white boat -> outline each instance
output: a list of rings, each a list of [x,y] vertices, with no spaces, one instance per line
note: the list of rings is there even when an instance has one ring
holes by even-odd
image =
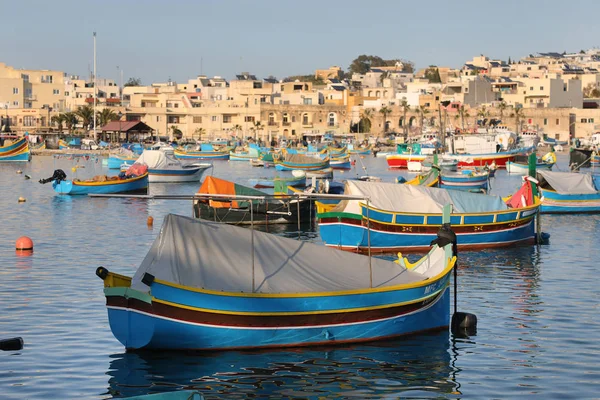
[[[333,176],[333,169],[330,167],[319,170],[313,171],[305,171],[306,173],[306,178],[313,178],[311,177],[320,178],[332,178]]]
[[[206,163],[186,163],[171,156],[163,151],[157,150],[145,150],[142,154],[135,162],[139,164],[144,164],[148,167],[149,177],[149,182],[160,182],[164,183],[179,182],[199,182],[202,175],[206,170],[212,167],[212,164]]]

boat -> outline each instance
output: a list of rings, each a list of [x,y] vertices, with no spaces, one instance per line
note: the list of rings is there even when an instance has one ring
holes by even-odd
[[[249,161],[251,166],[256,167],[265,167],[265,163],[263,160],[259,159],[250,159]]]
[[[0,136],[0,162],[26,162],[31,160],[31,156],[28,138],[26,137],[19,138],[15,136]]]
[[[438,187],[439,183],[439,179],[440,171],[439,167],[433,166],[427,173],[423,174],[419,174],[414,178],[408,181],[406,181],[404,177],[399,176],[396,180],[397,183],[403,183],[409,185],[414,185],[428,187]]]
[[[445,154],[444,158],[456,160],[458,167],[472,167],[476,166],[481,167],[495,163],[498,168],[504,168],[507,161],[513,161],[517,155],[524,155],[532,151],[532,148],[520,148],[502,152],[483,154]],[[385,157],[390,168],[407,168],[408,161],[423,162],[427,156],[426,154],[407,154],[399,153]]]
[[[332,178],[333,176],[333,168],[329,167],[318,170],[306,171],[306,178],[312,178],[314,177],[318,179]]]
[[[527,175],[529,172],[529,156],[516,157],[514,161],[507,162],[506,167],[508,174],[514,174]],[[553,165],[556,163],[557,159],[554,151],[552,150],[539,159],[536,160],[536,170],[551,170]]]
[[[600,166],[600,155],[593,152],[591,156],[590,163],[590,164],[592,167],[596,167]]]
[[[193,150],[175,149],[174,152],[175,157],[181,159],[205,160],[206,159],[220,159],[224,160],[229,159],[230,155],[230,149],[228,148],[221,150],[216,150],[212,144],[202,143],[199,150]]]
[[[257,231],[169,214],[165,218],[159,234],[133,277],[116,274],[103,267],[98,267],[95,274],[103,280],[109,323],[114,336],[128,350],[230,350],[330,345],[381,340],[434,330],[447,329],[450,323],[450,277],[456,262],[452,243],[434,244],[428,254],[413,264],[401,256],[396,262],[343,252],[315,244]]]
[[[370,154],[372,150],[371,146],[363,147],[356,147],[352,144],[350,142],[347,146],[348,153],[356,155],[366,155]]]
[[[63,139],[59,139],[58,144],[60,150],[69,149],[70,147],[68,143],[64,140]]]
[[[283,177],[259,178],[255,179],[250,179],[249,182],[254,188],[272,188],[292,186],[293,187],[302,187],[306,186],[306,175],[301,175],[303,176]]]
[[[600,176],[582,173],[568,172],[560,172],[540,170],[537,173],[542,200],[541,213],[600,213],[600,191],[597,190],[600,186]]]
[[[117,153],[109,154],[107,165],[109,169],[120,169],[123,164],[127,164],[130,165],[134,163],[139,157],[139,155],[135,155],[133,152],[127,151],[122,151],[121,153]]]
[[[424,162],[420,161],[414,161],[411,160],[407,161],[407,167],[408,171],[414,172],[418,172],[425,171],[431,169],[424,166]]]
[[[77,180],[79,179],[68,180],[66,174],[61,170],[55,170],[51,178],[39,180],[43,184],[51,182],[56,193],[63,195],[113,194],[147,194],[148,184],[148,173],[145,166],[134,166],[130,172],[122,176],[113,176],[99,175],[87,180]]]
[[[261,191],[232,182],[207,175],[197,194],[225,196],[230,196],[225,199],[213,198],[215,199],[206,198],[195,201],[194,208],[194,217],[217,222],[245,225],[256,224],[264,225],[271,224],[295,224],[299,222],[309,222],[314,215],[309,200],[303,199],[299,200],[295,197],[270,195]],[[256,198],[251,200],[238,196],[252,196]],[[287,188],[282,184],[281,191],[287,193]],[[252,209],[249,203],[252,202]]]
[[[564,146],[568,145],[568,141],[563,141],[553,138],[548,137],[546,134],[545,135],[544,133],[542,142],[547,145],[557,146],[558,145]]]
[[[469,170],[462,173],[450,173],[442,172],[440,175],[439,187],[447,189],[473,191],[488,191],[489,176],[489,172],[485,171]]]
[[[46,141],[44,140],[39,143],[35,145],[29,145],[30,149],[31,152],[44,150],[47,148]]]
[[[332,157],[330,160],[330,167],[334,169],[351,169],[352,166],[350,160],[350,156],[348,155],[344,155],[346,156]]]
[[[260,151],[255,148],[250,147],[247,151],[243,152],[238,152],[230,151],[229,156],[230,161],[241,161],[258,160],[260,155]]]
[[[578,148],[571,146],[569,153],[569,165],[573,170],[581,168],[591,168],[591,161],[593,157],[594,150],[591,148]]]
[[[307,171],[316,170],[321,170],[330,166],[330,162],[328,157],[323,158],[325,159],[311,157],[299,154],[289,154],[288,152],[284,152],[281,157],[275,161],[275,168],[280,171],[303,170]]]
[[[145,164],[148,168],[149,178],[149,182],[161,182],[165,183],[178,182],[188,182],[199,181],[203,173],[213,165],[206,163],[185,163],[180,160],[174,158],[162,151],[158,150],[144,150],[141,156],[136,160],[134,164]]]
[[[349,195],[370,198],[370,202],[355,200],[344,201],[334,208],[317,202],[317,216],[320,235],[326,245],[344,250],[363,252],[369,249],[370,242],[370,252],[415,251],[422,251],[426,250],[440,228],[442,219],[442,204],[451,204],[453,208],[451,223],[457,235],[459,248],[473,250],[486,248],[509,247],[518,244],[533,244],[536,238],[534,218],[540,205],[539,199],[530,195],[517,196],[525,198],[526,204],[506,203],[501,197],[462,191],[402,184],[364,182],[347,180],[345,195]],[[523,183],[522,190],[532,191],[530,181]]]

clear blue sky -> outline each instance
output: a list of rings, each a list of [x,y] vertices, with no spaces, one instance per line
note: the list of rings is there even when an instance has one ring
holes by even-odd
[[[271,75],[281,78],[291,75],[313,73],[315,69],[338,65],[345,69],[355,57],[361,54],[379,55],[383,58],[401,58],[413,61],[418,68],[433,64],[458,67],[475,55],[482,54],[501,59],[519,58],[535,52],[556,51],[577,51],[600,45],[599,0],[499,0],[491,1],[454,0],[405,1],[399,0],[359,1],[351,0],[258,0],[254,1],[228,0],[77,0],[53,1],[7,0],[0,3],[0,34],[2,38],[0,61],[18,68],[63,70],[70,74],[87,75],[93,60],[92,32],[97,31],[98,76],[118,79],[117,65],[123,67],[125,80],[137,76],[146,84],[166,81],[169,77],[180,83],[202,72],[208,75],[219,75],[229,78],[242,71],[248,71],[262,78]]]

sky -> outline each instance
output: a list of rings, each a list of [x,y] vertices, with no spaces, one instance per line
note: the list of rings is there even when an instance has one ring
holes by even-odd
[[[431,0],[427,1],[381,0],[376,1],[336,0],[96,0],[35,1],[31,0],[0,0],[1,32],[0,61],[17,68],[58,70],[85,78],[93,68],[93,31],[97,32],[97,77],[120,80],[119,68],[123,70],[124,81],[131,77],[140,78],[144,84],[171,80],[181,83],[202,74],[230,79],[244,70],[262,78],[272,75],[280,79],[293,75],[313,74],[315,70],[337,65],[346,70],[353,59],[362,54],[376,55],[386,59],[400,58],[413,61],[417,68],[433,65],[459,67],[474,56],[481,54],[503,60],[520,58],[536,52],[563,51],[572,52],[600,46],[600,24],[595,22],[600,12],[600,0],[571,0],[567,2],[552,0]]]

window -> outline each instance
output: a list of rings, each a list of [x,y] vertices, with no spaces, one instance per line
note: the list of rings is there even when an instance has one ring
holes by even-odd
[[[589,118],[588,121],[588,123],[594,123],[594,119],[593,118]]]
[[[231,123],[232,121],[232,116],[230,115],[223,115],[223,123]]]
[[[35,117],[33,116],[24,116],[23,121],[23,126],[30,127],[36,126],[35,125]]]
[[[25,81],[23,82],[29,82],[29,75],[27,74],[21,74],[21,78]]]
[[[65,96],[69,96],[70,92],[66,91],[64,93]]]
[[[312,105],[312,98],[304,98],[303,100],[303,104],[306,105]]]
[[[294,116],[291,117],[291,122],[295,123],[296,121],[296,117]]]
[[[556,121],[556,125],[559,125],[559,120],[557,117]]]
[[[305,125],[309,125],[309,118],[307,113],[304,113],[302,116],[302,124]]]
[[[58,89],[53,89],[53,93],[54,95],[58,95],[60,94],[60,90]]]
[[[160,122],[160,116],[157,116],[156,118],[156,122]]]
[[[269,113],[268,118],[268,125],[275,125],[275,117],[274,113]]]
[[[282,117],[282,120],[283,124],[288,124],[289,122],[289,115],[286,113],[284,113]]]
[[[336,118],[335,113],[329,113],[328,118],[328,126],[332,127],[335,126],[335,120]]]
[[[540,90],[543,91],[544,89],[544,87],[542,86],[540,86]]]
[[[179,120],[179,116],[168,116],[168,118],[167,122],[171,124],[175,123],[179,123],[180,119]]]
[[[211,116],[211,120],[212,122],[216,122],[217,120],[217,116]]]
[[[17,88],[13,88],[13,94],[18,94],[19,93],[19,89]]]
[[[534,89],[534,87],[530,87],[530,91],[533,91]]]
[[[179,107],[179,103],[175,103],[174,106],[174,108],[178,108]]]
[[[13,101],[13,106],[17,106],[18,107],[19,106],[19,102],[17,101]]]
[[[247,122],[253,122],[255,121],[255,117],[253,116],[245,116],[245,117],[244,121]]]
[[[198,123],[202,123],[202,117],[200,116],[194,116],[193,119],[193,123],[200,124]]]
[[[548,118],[544,118],[543,120],[543,124],[546,125],[547,125],[548,120],[546,119]]]
[[[167,108],[171,108],[172,107],[172,103],[171,102],[167,102],[166,105]]]
[[[567,85],[565,84],[563,87],[563,91],[565,91],[566,93],[567,89]]]
[[[580,122],[583,123],[587,123],[587,119],[586,118],[582,118]]]

